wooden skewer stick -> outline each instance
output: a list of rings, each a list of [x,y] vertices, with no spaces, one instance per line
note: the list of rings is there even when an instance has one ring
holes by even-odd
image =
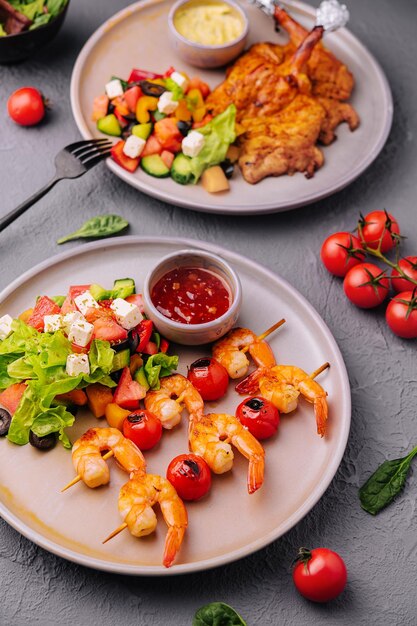
[[[187,393],[187,392],[185,389],[175,400],[180,406],[182,402]]]
[[[81,476],[77,475],[75,478],[62,489],[61,488],[61,493],[68,489],[79,482],[81,480]],[[114,454],[113,450],[109,450],[105,455],[102,456],[103,460],[106,460],[114,455]]]
[[[266,337],[277,329],[281,326],[287,321],[283,318],[261,334],[257,336],[256,340],[261,341],[266,338]],[[244,353],[249,350],[249,346],[245,346],[245,347],[240,351]]]
[[[102,543],[103,544],[104,544],[111,539],[128,527],[128,523],[124,522],[109,535]]]
[[[310,373],[310,378],[314,379],[315,378],[322,372],[330,367],[330,363],[326,362],[317,369],[311,374]]]

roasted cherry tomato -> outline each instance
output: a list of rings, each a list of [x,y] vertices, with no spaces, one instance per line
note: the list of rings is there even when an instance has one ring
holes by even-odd
[[[410,256],[400,259],[398,264],[403,272],[409,277],[415,281],[417,281],[417,256]],[[400,292],[411,290],[415,287],[415,284],[410,282],[406,278],[402,278],[399,273],[397,269],[393,269],[391,276],[391,282],[392,286],[395,291]]]
[[[167,469],[167,478],[174,487],[182,500],[198,500],[209,492],[211,485],[211,473],[209,467],[202,457],[192,454],[183,454],[174,458],[170,463]]]
[[[133,441],[138,446],[140,450],[148,450],[154,447],[159,441],[162,435],[162,426],[161,422],[154,414],[149,411],[139,409],[129,414],[123,422],[123,432],[124,436]]]
[[[359,239],[350,233],[346,232],[339,232],[331,235],[324,241],[321,250],[321,259],[327,270],[332,274],[343,278],[351,268],[365,261],[365,252],[362,252],[363,248]]]
[[[345,293],[349,300],[357,306],[363,308],[372,308],[377,306],[383,302],[388,295],[389,287],[389,282],[385,273],[376,265],[369,263],[363,263],[352,268],[346,275],[344,279],[343,285]]]
[[[398,224],[394,217],[385,211],[373,211],[360,220],[358,230],[359,236],[371,249],[377,249],[381,242],[380,250],[384,253],[392,249],[400,241],[400,229]]]
[[[386,320],[389,327],[397,336],[405,338],[417,338],[417,290],[412,291],[407,291],[397,294],[389,303],[386,310]]]
[[[45,114],[45,104],[41,93],[36,89],[32,87],[24,87],[16,91],[9,97],[7,105],[9,115],[13,121],[22,126],[30,126],[38,124],[43,118]]]
[[[344,590],[347,580],[347,571],[346,566],[342,558],[335,552],[326,548],[319,548],[311,550],[304,548],[300,548],[296,564],[293,570],[293,581],[299,593],[308,599],[317,602],[326,602],[335,598]]]
[[[193,362],[188,369],[188,379],[199,392],[204,401],[211,401],[219,399],[225,395],[228,387],[229,378],[226,368],[212,357],[203,357]]]
[[[277,408],[269,401],[262,397],[258,396],[248,398],[239,404],[236,410],[236,416],[249,431],[253,436],[260,440],[266,439],[272,436],[276,433],[279,423],[280,416]]]

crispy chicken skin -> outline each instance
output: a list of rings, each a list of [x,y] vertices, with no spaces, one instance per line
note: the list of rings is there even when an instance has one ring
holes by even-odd
[[[359,117],[351,105],[342,101],[349,97],[354,85],[353,76],[341,62],[322,46],[323,27],[317,26],[309,32],[291,18],[284,10],[277,7],[275,18],[288,32],[291,40],[285,45],[266,43],[255,44],[228,69],[225,80],[211,93],[206,102],[208,108],[214,115],[219,113],[232,103],[236,104],[239,139],[238,143],[242,149],[239,163],[244,178],[250,183],[256,183],[266,177],[303,172],[309,179],[324,162],[323,154],[317,146],[317,142],[327,145],[335,139],[335,129],[342,122],[347,122],[352,131],[359,125]]]

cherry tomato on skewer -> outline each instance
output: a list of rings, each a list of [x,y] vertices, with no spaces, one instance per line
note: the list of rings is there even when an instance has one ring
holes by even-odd
[[[209,467],[202,457],[192,454],[183,454],[173,458],[167,469],[167,478],[174,487],[181,499],[190,501],[197,500],[207,494],[211,486],[211,473]]]
[[[280,418],[278,409],[268,400],[259,396],[247,398],[239,404],[236,410],[236,416],[244,426],[246,426],[251,434],[259,440],[267,439],[275,434],[278,428]]]
[[[140,450],[148,450],[154,447],[159,441],[162,435],[162,425],[159,419],[152,413],[150,411],[139,409],[129,414],[123,422],[123,435],[134,442],[138,446]]]
[[[225,395],[228,387],[229,378],[226,368],[212,357],[203,357],[193,362],[188,369],[188,379],[199,392],[204,401],[213,401],[219,399]]]

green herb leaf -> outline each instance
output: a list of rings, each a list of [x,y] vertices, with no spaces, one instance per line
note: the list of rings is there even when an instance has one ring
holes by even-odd
[[[233,608],[226,604],[221,602],[213,602],[202,607],[197,611],[193,619],[192,626],[246,626],[246,622],[242,618]]]
[[[363,486],[359,489],[359,496],[362,508],[370,514],[375,515],[390,503],[401,492],[404,487],[413,457],[417,454],[417,446],[405,457],[389,461],[385,461],[371,476]]]
[[[81,228],[67,236],[61,238],[56,242],[59,244],[72,240],[80,238],[102,238],[111,236],[123,230],[129,226],[129,223],[123,218],[117,215],[110,214],[106,215],[100,215],[92,218],[83,224]]]

